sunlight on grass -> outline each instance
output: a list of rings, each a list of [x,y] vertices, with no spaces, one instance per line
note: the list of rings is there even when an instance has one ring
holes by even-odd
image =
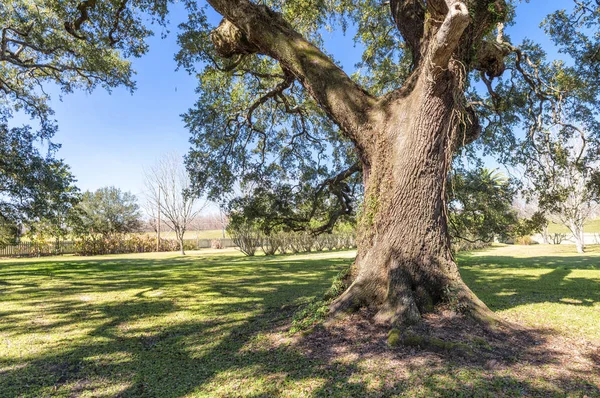
[[[523,386],[552,394],[554,387],[523,379],[508,371],[485,375],[481,371],[449,365],[443,371],[394,367],[382,368],[378,357],[350,357],[328,364],[311,359],[284,340],[274,342],[274,329],[290,320],[297,310],[330,287],[332,280],[354,257],[354,251],[328,252],[284,256],[247,258],[232,250],[207,250],[182,257],[174,253],[3,260],[0,265],[0,397],[138,396],[161,397],[268,396],[304,397],[309,396],[378,396],[379,391],[386,390],[390,395],[416,397],[495,391],[518,395]],[[492,309],[509,319],[590,339],[600,339],[600,248],[594,247],[582,257],[561,246],[507,246],[460,255],[461,272],[469,285]]]
[[[532,246],[514,246],[496,247],[486,250],[459,255],[461,273],[465,281],[490,308],[508,319],[535,327],[555,329],[564,333],[588,339],[600,341],[600,246],[591,246],[586,254],[580,255],[573,252],[573,245],[536,245]]]

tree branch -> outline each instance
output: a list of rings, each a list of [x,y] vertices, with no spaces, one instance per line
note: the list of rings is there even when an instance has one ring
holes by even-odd
[[[422,49],[427,47],[420,44],[424,34],[425,10],[425,5],[422,0],[390,0],[390,8],[393,19],[405,42],[409,48],[412,55],[413,67],[418,66],[422,56]]]
[[[221,55],[243,54],[250,52],[267,55],[280,62],[283,68],[290,71],[331,118],[352,141],[364,152],[369,153],[370,137],[365,136],[363,127],[370,122],[370,111],[378,101],[349,78],[345,72],[340,68],[325,54],[305,39],[288,23],[279,15],[266,7],[257,5],[245,0],[209,0],[209,4],[227,20],[211,33],[211,38]]]
[[[449,4],[447,13],[444,20],[435,37],[431,51],[431,61],[433,66],[443,69],[447,68],[450,59],[457,47],[461,37],[465,29],[468,25],[470,21],[469,11],[466,5],[461,1],[445,0]]]
[[[84,37],[79,32],[82,24],[89,20],[88,10],[94,8],[96,4],[96,0],[85,0],[80,3],[77,7],[79,14],[78,18],[72,22],[65,22],[64,25],[66,31],[73,36],[83,41]]]

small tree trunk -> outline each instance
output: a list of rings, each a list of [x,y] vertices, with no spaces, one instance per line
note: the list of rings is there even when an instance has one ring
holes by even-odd
[[[577,252],[581,254],[585,252],[585,238],[583,229],[583,225],[580,225],[575,222],[571,222],[573,223],[570,223],[570,229],[573,235],[575,242]]]
[[[176,235],[178,240],[181,255],[185,255],[184,244],[184,239],[185,231],[176,231]]]
[[[541,233],[543,244],[550,244],[549,234],[548,229],[548,223],[547,223],[543,225]]]
[[[363,165],[365,198],[357,236],[358,252],[352,273],[354,280],[345,293],[332,304],[331,311],[338,311],[361,306],[369,306],[377,309],[376,321],[398,325],[416,323],[424,313],[431,312],[438,304],[446,304],[458,311],[467,313],[481,320],[491,320],[493,314],[471,291],[462,280],[451,252],[446,213],[446,183],[459,122],[456,118],[453,79],[448,71],[446,76],[434,80],[421,77],[410,95],[390,104],[389,120],[385,120],[381,131],[375,133],[378,157]]]

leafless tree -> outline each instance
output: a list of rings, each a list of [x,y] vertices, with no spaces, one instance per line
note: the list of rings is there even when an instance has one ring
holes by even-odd
[[[579,130],[582,135],[578,137],[574,137],[569,140],[563,140],[553,129],[546,133],[547,149],[540,153],[540,160],[538,166],[529,170],[530,191],[536,196],[541,208],[547,213],[548,219],[558,224],[562,224],[570,230],[575,241],[577,251],[582,254],[585,249],[584,226],[597,211],[599,207],[598,172],[600,164],[595,155],[596,151],[589,148],[589,139],[587,131]]]
[[[181,158],[174,154],[167,154],[149,169],[145,171],[145,181],[147,204],[147,209],[152,209],[150,215],[158,216],[159,211],[164,223],[175,233],[182,255],[185,255],[184,244],[184,236],[191,223],[198,215],[203,207],[199,205],[197,198],[189,193],[190,179]]]

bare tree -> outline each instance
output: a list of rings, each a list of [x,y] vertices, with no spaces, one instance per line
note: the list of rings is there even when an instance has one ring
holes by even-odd
[[[539,205],[546,213],[553,222],[562,224],[568,228],[572,234],[575,241],[577,251],[582,254],[585,250],[584,231],[584,225],[597,211],[600,197],[599,182],[599,173],[600,163],[596,158],[597,149],[596,143],[591,140],[587,131],[577,128],[581,135],[567,140],[560,136],[560,131],[548,131],[544,138],[544,147],[540,146],[540,161],[533,167],[528,170],[530,183],[530,195],[537,198]]]
[[[158,161],[155,165],[145,172],[146,179],[145,184],[146,188],[147,208],[152,209],[150,215],[160,215],[166,225],[174,231],[180,248],[181,254],[185,256],[184,243],[184,236],[186,231],[200,212],[203,206],[199,206],[197,198],[189,193],[190,179],[181,158],[174,154],[168,154]]]

